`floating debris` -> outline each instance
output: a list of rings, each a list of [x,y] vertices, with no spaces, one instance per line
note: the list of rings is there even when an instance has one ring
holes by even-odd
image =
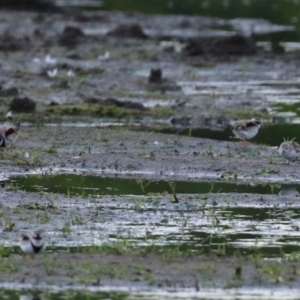
[[[17,96],[19,93],[18,89],[14,87],[9,87],[11,88],[4,89],[0,87],[0,96],[2,97],[6,97]]]
[[[170,121],[172,125],[176,126],[180,126],[187,127],[191,125],[191,123],[190,123],[192,119],[191,117],[184,116],[182,117],[172,117]]]
[[[34,58],[32,61],[35,63],[40,64],[42,62],[40,58]]]
[[[69,70],[67,73],[67,76],[70,77],[74,77],[75,75],[75,74],[73,70]]]
[[[45,61],[46,63],[52,65],[56,64],[57,63],[57,59],[50,57],[52,56],[48,54],[47,56],[46,54]]]
[[[181,53],[183,49],[185,46],[184,44],[177,41],[162,41],[160,42],[160,46],[164,52],[170,52]]]
[[[47,71],[47,75],[51,78],[53,78],[57,75],[58,71],[56,67],[55,69],[51,70],[49,70]]]
[[[14,98],[10,104],[10,107],[12,111],[19,112],[27,112],[27,113],[35,111],[36,105],[35,101],[32,100],[26,97],[22,98]]]
[[[104,55],[99,55],[97,59],[100,60],[106,60],[110,59],[110,52],[108,51],[106,51]]]
[[[203,55],[203,54],[220,56],[227,55],[255,55],[258,49],[255,40],[251,37],[244,36],[237,34],[232,36],[226,37],[215,38],[214,40],[203,41],[193,40],[194,39],[189,40],[185,48],[184,49],[184,53],[189,56]]]

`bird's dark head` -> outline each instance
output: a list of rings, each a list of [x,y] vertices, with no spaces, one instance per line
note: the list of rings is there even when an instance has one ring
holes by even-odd
[[[28,235],[22,234],[22,241],[29,241],[30,239]]]
[[[36,232],[32,237],[33,239],[38,241],[42,240],[41,233],[40,232]]]

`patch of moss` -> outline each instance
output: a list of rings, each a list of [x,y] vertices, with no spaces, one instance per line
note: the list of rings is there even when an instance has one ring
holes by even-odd
[[[119,107],[115,105],[95,104],[79,103],[77,104],[71,104],[61,105],[49,107],[46,110],[47,113],[62,116],[84,116],[105,117],[116,118],[139,117],[145,115],[150,115],[156,118],[164,118],[171,117],[172,113],[170,108],[162,107],[156,107],[150,110],[141,111],[141,110],[122,107]]]
[[[215,67],[216,63],[212,62],[214,61],[204,60],[199,60],[199,58],[195,59],[190,59],[185,62],[186,64],[186,65],[197,68],[211,68]]]
[[[131,116],[137,116],[141,115],[141,111],[137,110],[120,107],[113,105],[90,104],[84,103],[77,104],[71,104],[61,105],[49,107],[46,109],[47,113],[58,115],[63,115],[82,116],[87,115],[91,116],[104,117],[123,118]]]
[[[24,113],[14,113],[13,111],[13,118],[12,122],[21,122],[21,129],[22,127],[22,123],[25,122],[30,122],[38,125],[39,124],[43,123],[50,120],[47,119],[48,116],[44,112]],[[6,117],[5,118],[6,112],[1,113],[1,108],[0,110],[0,122],[6,122],[8,121]],[[53,122],[59,122],[62,120],[56,118],[51,120]]]
[[[250,110],[232,110],[229,112],[224,114],[229,116],[230,118],[245,119],[250,119],[254,118],[261,119],[269,119],[272,117],[266,112],[262,112]]]
[[[133,61],[140,60],[148,60],[154,57],[156,53],[156,49],[153,48],[152,50],[147,48],[147,49],[132,51],[128,51],[128,49],[123,49],[116,51],[114,51],[111,55],[116,58],[120,58],[130,60],[135,60]]]
[[[157,106],[152,109],[152,116],[155,118],[159,118],[157,119],[163,118],[161,119],[165,118],[168,118],[172,116],[173,114],[171,108],[167,107]]]
[[[171,100],[175,98],[166,93],[163,93],[157,89],[152,91],[147,91],[146,93],[136,92],[125,90],[119,90],[110,92],[106,92],[103,96],[108,97],[114,97],[119,98],[123,97],[125,98],[129,98],[134,101],[133,98],[139,99],[143,98],[144,99],[148,99],[167,100]]]
[[[31,90],[31,93],[36,97],[43,95],[49,95],[47,94],[57,93],[61,91],[63,89],[56,86],[37,86]]]

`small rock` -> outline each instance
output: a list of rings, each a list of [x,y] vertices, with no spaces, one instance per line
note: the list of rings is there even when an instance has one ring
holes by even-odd
[[[88,98],[84,100],[85,103],[94,104],[99,104],[104,100],[97,98]]]
[[[193,40],[189,40],[183,50],[184,54],[185,54],[189,56],[196,56],[204,54],[204,50],[202,45],[200,43]]]
[[[252,55],[256,53],[257,49],[255,40],[251,37],[249,37],[237,34],[233,36],[216,39],[213,43],[209,48],[208,50],[208,54],[223,55]]]
[[[184,49],[184,53],[189,56],[196,56],[205,54],[210,55],[218,56],[225,55],[252,55],[257,52],[257,48],[255,40],[251,37],[244,36],[237,34],[232,36],[226,37],[221,37],[213,39],[209,39],[200,41],[190,40]]]
[[[283,46],[278,42],[275,41],[271,43],[271,49],[273,53],[278,54],[284,54],[285,52],[285,50],[284,46]]]
[[[17,88],[13,87],[5,89],[0,88],[0,96],[3,97],[18,96],[19,93]]]
[[[217,117],[216,118],[216,125],[219,126],[225,127],[230,124],[230,123],[229,119],[224,116],[219,116]]]
[[[72,52],[71,53],[67,53],[66,55],[66,59],[67,58],[75,60],[82,60],[82,58],[78,53]]]
[[[98,13],[96,14],[92,14],[78,13],[74,15],[73,20],[76,22],[106,22],[106,23],[110,21],[110,18],[106,15],[104,14],[102,15]]]
[[[120,24],[114,29],[108,32],[106,35],[109,36],[117,37],[122,38],[134,38],[145,39],[148,37],[144,32],[142,28],[139,24]]]
[[[144,111],[148,109],[146,108],[140,103],[128,101],[120,101],[114,98],[99,99],[95,98],[89,98],[84,101],[86,103],[95,104],[99,104],[114,105],[118,107],[124,107],[122,108],[133,109],[142,110]]]
[[[5,34],[1,36],[0,37],[0,51],[18,51],[27,49],[30,44],[30,39],[27,37],[15,37],[9,34]]]
[[[188,19],[184,19],[179,22],[177,27],[182,29],[191,28],[192,26],[192,22]]]
[[[144,106],[144,105],[140,103],[128,101],[125,101],[124,104],[123,108],[124,107],[128,109],[134,109],[144,111],[149,110],[145,107]]]
[[[162,81],[162,71],[159,67],[158,69],[151,69],[148,79],[149,83],[161,83]]]
[[[129,109],[146,110],[148,110],[140,103],[128,101],[120,101],[114,98],[108,98],[104,100],[103,103],[113,105],[120,107],[123,107]]]
[[[50,106],[56,106],[60,104],[52,100],[49,105]]]
[[[190,117],[184,116],[182,117],[175,117],[171,118],[170,122],[171,122],[172,125],[176,126],[180,126],[187,127],[191,125],[190,122],[192,118]]]
[[[36,103],[32,100],[26,97],[22,98],[14,98],[10,104],[10,108],[12,111],[19,112],[24,112],[28,113],[30,112],[34,112],[36,107]]]
[[[59,36],[58,43],[63,46],[69,47],[73,47],[77,45],[82,39],[85,35],[81,29],[77,27],[73,26],[66,26],[64,29],[63,33]]]

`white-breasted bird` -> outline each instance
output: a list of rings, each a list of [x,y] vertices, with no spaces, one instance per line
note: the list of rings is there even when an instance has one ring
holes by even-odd
[[[6,147],[7,143],[13,143],[16,141],[19,128],[20,128],[20,124],[19,122],[11,125],[6,125],[0,126],[0,147]]]
[[[32,236],[24,234],[23,233],[20,245],[20,249],[21,248],[23,252],[28,253],[35,254],[40,252],[45,249],[45,244],[40,232],[35,232]]]
[[[289,162],[298,158],[300,154],[300,145],[296,142],[292,140],[290,141],[285,141],[280,145],[278,150],[279,154],[288,160],[288,164],[291,163]]]
[[[229,125],[229,127],[235,135],[235,136],[243,141],[244,147],[245,145],[245,140],[253,138],[258,132],[259,129],[261,125],[260,121],[254,118],[250,119],[252,120],[239,120]]]

